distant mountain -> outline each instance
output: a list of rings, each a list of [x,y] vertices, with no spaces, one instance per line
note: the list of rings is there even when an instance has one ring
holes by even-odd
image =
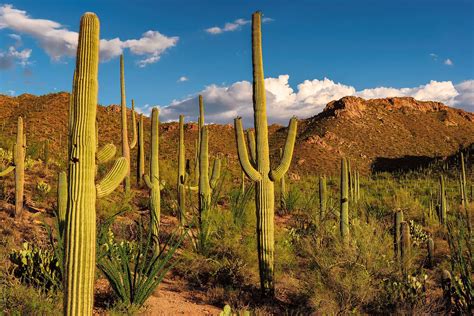
[[[321,174],[333,174],[338,171],[340,158],[344,156],[350,158],[352,166],[364,172],[371,170],[388,170],[428,161],[434,157],[450,156],[460,148],[469,146],[474,143],[474,114],[458,109],[451,108],[438,102],[426,102],[407,97],[365,100],[357,97],[345,97],[327,105],[324,111],[313,117],[300,121],[292,166],[290,172],[292,177],[308,173]],[[60,160],[66,157],[67,131],[67,110],[69,102],[69,94],[65,92],[40,96],[25,94],[15,97],[0,95],[0,147],[9,147],[16,133],[16,118],[20,115],[24,117],[28,143],[31,151],[45,140],[50,139],[50,152]],[[236,175],[238,162],[235,146],[235,139],[232,125],[214,125],[210,125],[210,144],[211,158],[218,153],[228,158],[229,165]],[[120,131],[120,107],[116,105],[98,107],[99,137],[101,143],[113,142],[120,149],[121,136]],[[176,163],[178,130],[178,123],[163,123],[161,127],[160,158],[163,162],[164,171],[174,173]],[[278,160],[278,148],[284,145],[286,134],[286,127],[273,125],[269,126],[271,151],[274,162]],[[186,131],[187,158],[193,159],[197,127],[195,123],[187,123]],[[149,119],[145,118],[145,130],[149,130]],[[132,158],[135,159],[136,151],[132,149]],[[149,134],[144,143],[149,146]]]

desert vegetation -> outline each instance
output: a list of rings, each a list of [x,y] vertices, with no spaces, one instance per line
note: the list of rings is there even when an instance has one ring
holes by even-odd
[[[180,116],[174,146],[161,132],[158,107],[151,110],[151,120],[135,113],[133,100],[131,110],[127,110],[123,56],[120,60],[121,103],[120,108],[121,153],[113,143],[103,143],[101,130],[112,129],[98,120],[99,18],[88,12],[81,17],[76,63],[68,110],[67,133],[54,142],[27,138],[22,116],[17,118],[16,134],[0,134],[0,234],[0,311],[5,314],[72,315],[108,314],[173,313],[169,305],[190,304],[189,314],[243,315],[264,314],[472,314],[474,305],[472,216],[474,212],[473,193],[473,145],[468,136],[462,136],[465,144],[444,157],[435,157],[415,167],[384,171],[361,164],[361,156],[340,155],[335,166],[317,170],[308,169],[298,178],[289,174],[294,166],[297,138],[311,140],[308,130],[316,121],[304,121],[302,127],[296,117],[290,118],[287,129],[268,126],[264,80],[261,12],[252,14],[252,48],[254,128],[244,130],[241,118],[235,118],[232,133],[236,143],[232,152],[216,152],[212,126],[205,124],[205,100],[199,96],[199,113],[194,148],[189,148],[184,116]],[[164,304],[172,298],[161,293],[170,287],[182,300]],[[320,117],[326,121],[328,113],[340,110],[336,101]],[[173,156],[164,157],[162,147],[173,147]],[[351,111],[343,120],[358,120]],[[392,146],[387,141],[374,146]],[[315,150],[310,159],[319,159]]]

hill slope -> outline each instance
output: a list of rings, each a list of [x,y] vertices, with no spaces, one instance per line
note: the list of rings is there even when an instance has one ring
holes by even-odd
[[[330,174],[338,171],[340,156],[350,157],[352,165],[365,172],[374,169],[393,169],[401,164],[405,165],[435,157],[444,157],[452,154],[461,147],[466,147],[474,143],[474,114],[449,107],[437,102],[423,102],[408,98],[393,98],[366,100],[355,97],[346,97],[328,104],[323,112],[311,118],[300,121],[297,142],[291,172],[296,174],[309,172]],[[8,147],[13,141],[16,131],[16,117],[24,116],[28,143],[32,151],[45,140],[49,139],[52,147],[50,151],[58,157],[66,157],[67,110],[69,101],[69,93],[62,92],[40,96],[26,94],[15,97],[0,95],[0,147]],[[210,125],[210,151],[213,156],[218,153],[224,154],[235,171],[237,164],[234,134],[232,125]],[[98,106],[98,115],[100,143],[113,142],[120,148],[120,114],[118,105]],[[178,132],[176,123],[166,123],[161,125],[160,159],[164,161],[164,168],[175,169]],[[273,157],[277,160],[277,149],[284,144],[287,128],[272,124],[270,128],[270,142]],[[187,158],[193,159],[197,127],[194,123],[187,123],[186,131]],[[149,130],[149,119],[145,118],[145,130]],[[144,141],[149,145],[149,136]],[[135,149],[131,155],[134,159]]]

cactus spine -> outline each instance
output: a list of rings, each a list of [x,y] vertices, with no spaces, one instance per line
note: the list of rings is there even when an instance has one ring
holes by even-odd
[[[444,225],[446,224],[447,208],[447,201],[446,196],[445,183],[443,175],[440,175],[440,201],[439,218],[441,224]]]
[[[158,108],[153,108],[151,116],[151,142],[150,165],[150,171],[149,175],[145,175],[144,179],[147,186],[150,190],[150,208],[153,234],[155,239],[157,250],[159,250],[158,242],[158,238],[160,219],[160,210],[161,195],[160,197],[161,185],[159,175],[159,112]]]
[[[340,233],[343,240],[347,242],[349,235],[349,220],[348,216],[349,202],[349,184],[348,165],[347,161],[344,157],[341,161],[341,165],[340,188]]]
[[[401,261],[401,224],[404,220],[403,215],[403,210],[399,210],[394,213],[394,256],[396,261],[399,262]]]
[[[319,217],[320,221],[322,220],[326,213],[327,199],[327,191],[326,176],[320,176],[319,179],[319,194],[320,210]]]
[[[401,248],[401,268],[404,275],[407,275],[410,268],[411,260],[411,241],[410,228],[408,222],[405,221],[401,223],[401,244],[400,242]]]
[[[145,157],[144,136],[144,126],[143,115],[140,115],[139,121],[138,124],[138,134],[137,167],[137,185],[139,188],[142,187],[143,183],[143,178],[145,174]]]
[[[95,14],[87,13],[81,18],[72,98],[70,103],[69,138],[67,193],[67,205],[65,229],[65,240],[64,311],[64,315],[92,315],[94,285],[96,233],[96,211],[95,207],[96,197],[101,197],[116,187],[124,178],[129,162],[123,158],[118,159],[112,169],[99,184],[95,185],[96,155],[96,136],[95,129],[98,87],[99,39],[99,20]]]
[[[253,70],[253,94],[254,122],[256,138],[256,159],[251,161],[248,154],[241,119],[237,117],[234,122],[239,160],[242,167],[248,178],[255,182],[255,193],[257,224],[257,241],[260,277],[261,288],[263,296],[273,296],[274,292],[274,181],[278,181],[288,169],[290,165],[296,136],[297,124],[296,118],[291,118],[284,152],[280,164],[276,169],[270,170],[270,163],[268,137],[268,126],[267,121],[261,39],[261,13],[257,12],[252,15],[252,48]]]

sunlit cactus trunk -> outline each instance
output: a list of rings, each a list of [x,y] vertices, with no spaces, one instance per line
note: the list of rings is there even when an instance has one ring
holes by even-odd
[[[118,159],[107,175],[96,185],[94,180],[96,169],[96,119],[98,84],[99,40],[99,21],[96,15],[92,13],[85,13],[81,19],[72,97],[70,105],[68,169],[67,190],[67,205],[64,237],[65,252],[64,299],[64,315],[92,315],[93,305],[96,234],[96,212],[95,205],[96,199],[105,196],[113,191],[124,178],[128,169],[128,161],[124,158]]]
[[[349,187],[348,168],[347,161],[344,157],[341,161],[341,165],[340,188],[340,233],[343,240],[347,241],[349,237],[349,217],[348,213],[349,209]]]
[[[199,174],[200,170],[199,163],[199,152],[201,144],[201,132],[202,128],[204,125],[205,118],[204,117],[204,111],[203,98],[200,94],[198,98],[199,102],[199,107],[198,128],[198,137],[196,145],[195,162],[194,179],[196,186],[199,182]]]
[[[15,174],[15,217],[21,216],[24,206],[24,169],[26,150],[26,137],[24,133],[23,123],[23,119],[20,117],[18,117],[17,132],[17,138],[15,146],[14,154]]]
[[[185,209],[185,191],[186,173],[185,149],[184,138],[184,116],[180,114],[179,119],[179,130],[178,153],[178,177],[177,181],[178,203],[178,215],[181,227],[185,225],[186,210]]]
[[[287,207],[287,194],[286,177],[286,173],[281,177],[280,182],[280,209],[284,212],[286,211]],[[283,154],[283,150],[281,147],[279,150],[280,155],[280,159],[282,158]]]
[[[96,213],[95,209],[96,195],[95,178],[96,140],[95,126],[98,88],[99,36],[99,21],[96,15],[92,13],[85,13],[81,19],[76,64],[76,74],[73,101],[73,116],[70,123],[70,145],[68,177],[68,197],[66,218],[65,245],[65,283],[64,314],[69,315],[92,315],[94,284],[96,233]]]
[[[161,198],[160,194],[161,188],[159,173],[159,110],[153,107],[151,117],[151,141],[150,164],[150,173],[144,177],[145,182],[150,190],[150,204],[149,202],[151,216],[153,236],[154,236],[157,250],[159,250],[159,240],[158,242],[161,209],[160,206]]]
[[[268,126],[267,122],[265,93],[261,39],[261,13],[257,12],[252,15],[252,49],[253,71],[253,97],[256,150],[255,161],[248,155],[242,123],[240,118],[235,118],[235,127],[239,161],[248,178],[255,182],[255,196],[257,225],[256,229],[261,289],[264,296],[274,296],[274,291],[274,181],[278,181],[287,171],[290,165],[296,136],[297,124],[296,118],[291,118],[288,130],[288,134],[282,158],[278,167],[272,170],[270,168],[270,163],[268,137]]]
[[[140,189],[141,188],[143,184],[143,178],[145,174],[145,157],[144,136],[144,126],[143,115],[140,115],[139,121],[138,124],[138,138],[137,159],[137,185]]]
[[[127,117],[126,95],[125,90],[124,65],[124,59],[123,54],[120,57],[120,74],[121,96],[121,118],[122,140],[122,155],[127,161],[130,165],[130,148],[128,140]],[[129,168],[127,175],[124,180],[124,189],[126,193],[130,192],[130,170]]]

